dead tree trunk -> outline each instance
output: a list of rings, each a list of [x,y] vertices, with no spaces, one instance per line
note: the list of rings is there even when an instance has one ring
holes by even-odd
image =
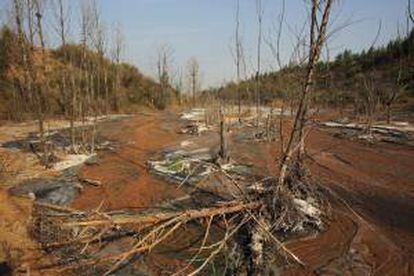
[[[262,25],[263,15],[262,4],[261,0],[256,0],[257,11],[258,29],[257,51],[257,62],[256,83],[256,112],[257,118],[256,125],[258,129],[259,127],[260,122],[260,118],[261,92],[261,54],[262,32]]]
[[[31,93],[30,92],[32,88],[32,79],[33,73],[32,75],[31,54],[31,47],[26,43],[23,24],[22,19],[22,8],[20,0],[14,0],[15,18],[16,25],[17,29],[17,36],[20,54],[21,61],[23,69],[24,75],[23,81],[17,77],[17,86],[20,93],[19,94],[16,100],[22,100],[27,99],[32,103],[31,96],[30,98]],[[16,102],[16,106],[21,107],[20,103]],[[24,110],[24,106],[23,108],[15,110],[17,111],[21,110],[22,111]],[[33,29],[30,26],[29,29]]]
[[[236,15],[236,32],[235,36],[236,44],[236,61],[237,81],[237,88],[238,108],[238,118],[240,124],[241,122],[241,101],[240,80],[240,73],[241,57],[242,53],[240,37],[240,8],[240,0],[237,0]]]
[[[323,2],[323,11],[322,20],[320,25],[317,23],[318,17],[317,13],[319,8],[322,8],[321,3],[317,0],[312,0],[311,22],[310,29],[310,45],[307,72],[304,85],[300,99],[293,126],[286,148],[282,156],[280,167],[279,184],[282,185],[284,184],[291,157],[294,151],[294,145],[298,140],[304,126],[306,113],[308,106],[308,95],[311,90],[313,82],[315,66],[319,59],[320,55],[321,49],[325,41],[326,30],[332,5],[332,0],[327,0]]]
[[[224,114],[222,109],[220,109],[220,147],[218,155],[218,162],[221,166],[221,164],[225,164],[229,162],[230,157],[229,157],[227,140],[226,133],[225,115]]]
[[[46,100],[45,99],[44,88],[48,89],[49,83],[46,74],[46,66],[47,65],[43,64],[42,70],[45,75],[45,85],[37,85],[37,117],[39,125],[40,139],[41,147],[43,148],[44,154],[43,162],[46,167],[49,167],[49,148],[48,148],[44,131],[44,117]],[[46,47],[43,33],[42,18],[42,14],[40,6],[40,0],[35,0],[36,11],[37,25],[37,32],[41,47],[41,50],[44,57],[46,56],[45,49]]]

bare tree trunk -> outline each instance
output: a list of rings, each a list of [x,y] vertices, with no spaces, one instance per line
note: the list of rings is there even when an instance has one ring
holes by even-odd
[[[46,142],[46,138],[44,132],[44,112],[45,98],[43,89],[42,85],[37,85],[37,115],[39,127],[40,137],[40,142],[44,152],[44,158],[43,162],[46,167],[49,167],[49,150]],[[44,56],[46,55],[45,50],[45,43],[43,34],[42,17],[43,16],[40,7],[40,0],[34,0],[36,8],[37,26],[37,32],[39,39],[41,47],[42,53]],[[45,75],[45,80],[46,84],[44,87],[48,90],[49,83],[47,78]],[[46,75],[46,69],[45,64],[42,69]]]
[[[105,97],[105,113],[107,116],[110,112],[109,99],[109,93],[108,76],[108,71],[105,67],[104,72],[104,79]]]
[[[387,117],[386,121],[387,119],[387,124],[390,124],[391,122],[391,104],[387,104]]]
[[[257,120],[256,125],[258,129],[259,126],[260,120],[260,116],[261,94],[261,54],[262,32],[262,23],[263,15],[262,4],[261,0],[256,0],[257,11],[258,27],[258,31],[257,52],[257,62],[256,83],[256,110]]]
[[[32,0],[26,0],[27,11],[27,15],[28,23],[27,21],[29,33],[29,40],[32,46],[33,44],[34,46],[34,39],[33,22],[33,4]]]
[[[72,154],[77,152],[76,145],[76,132],[75,128],[76,110],[77,103],[76,102],[76,83],[74,74],[71,74],[71,89],[70,116],[70,132],[71,150]]]
[[[221,164],[219,165],[228,163],[230,158],[229,157],[227,140],[226,135],[226,131],[225,116],[223,111],[221,107],[220,109],[220,147],[218,155],[218,163]]]
[[[282,104],[280,114],[279,123],[280,147],[280,151],[282,155],[284,151],[284,146],[283,125],[283,119],[285,107],[285,102],[286,101],[282,100]]]
[[[312,86],[315,66],[319,59],[322,46],[325,41],[326,30],[332,5],[332,0],[327,0],[322,3],[324,3],[322,19],[320,26],[317,23],[317,12],[319,5],[319,0],[312,0],[311,24],[310,29],[310,44],[308,65],[307,74],[305,80],[305,84],[302,92],[291,133],[281,160],[279,180],[280,187],[284,184],[289,163],[293,153],[293,145],[302,132],[304,125],[306,113],[308,106],[308,94],[310,93]]]
[[[196,107],[196,101],[198,90],[197,92],[200,81],[199,78],[199,64],[196,58],[195,59],[194,57],[189,60],[187,65],[188,67],[188,73],[190,80],[190,84],[192,96],[192,107]]]
[[[63,0],[59,0],[58,2],[59,6],[59,19],[60,33],[61,43],[63,47],[66,45],[66,36],[65,19],[63,3]]]
[[[76,151],[76,133],[75,129],[76,111],[76,105],[77,107],[76,98],[76,83],[74,74],[71,72],[67,72],[63,71],[62,80],[62,94],[69,97],[68,101],[66,102],[69,106],[68,114],[70,127],[70,151],[74,154]],[[71,62],[73,57],[68,57],[66,46],[66,27],[65,12],[63,2],[63,0],[57,0],[57,5],[58,3],[56,17],[57,15],[57,30],[60,37],[61,42],[61,46],[63,50],[65,59],[70,59]],[[68,82],[67,78],[71,79]]]
[[[120,79],[119,74],[118,63],[115,70],[115,77],[114,90],[113,94],[114,106],[114,110],[117,112],[119,109],[118,96],[120,84]]]
[[[238,108],[238,118],[240,124],[242,120],[241,117],[241,101],[240,80],[240,75],[241,52],[241,44],[239,31],[240,27],[240,0],[237,0],[236,15],[236,39],[235,37],[236,43],[236,61],[237,81],[237,88]]]

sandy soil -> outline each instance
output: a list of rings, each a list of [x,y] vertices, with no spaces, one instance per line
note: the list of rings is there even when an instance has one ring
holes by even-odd
[[[413,270],[414,236],[414,148],[388,144],[367,145],[359,142],[335,138],[329,131],[316,129],[309,135],[308,164],[314,179],[329,191],[328,195],[332,206],[332,214],[326,231],[316,236],[289,242],[289,248],[308,265],[304,268],[293,266],[284,267],[281,275],[304,275],[313,274],[336,275],[411,275]],[[186,195],[176,185],[167,183],[149,174],[144,163],[163,149],[177,147],[185,140],[195,147],[218,144],[218,135],[212,132],[197,138],[176,134],[179,127],[179,116],[172,113],[164,112],[137,116],[118,122],[105,122],[100,128],[104,137],[120,143],[115,152],[103,152],[99,154],[99,161],[97,165],[84,166],[80,172],[83,177],[99,180],[104,184],[100,187],[87,186],[73,204],[75,208],[90,209],[102,205],[105,210],[124,208],[147,208],[168,200]],[[276,158],[279,148],[278,143],[242,143],[233,139],[230,146],[232,157],[240,162],[254,164],[262,174],[272,174],[276,165]],[[157,253],[148,260],[149,271],[155,274],[161,274],[159,264],[173,270],[180,267],[182,263],[170,257],[171,253]],[[0,190],[3,207],[1,216],[3,221],[8,221],[14,213],[20,212],[20,204],[13,203],[16,199],[7,197],[4,190]],[[18,215],[23,225],[30,212],[26,211]],[[29,240],[23,226],[21,233],[23,240]],[[184,237],[179,241],[184,244],[189,242]],[[0,241],[6,239],[2,233]],[[233,130],[232,138],[236,136]]]

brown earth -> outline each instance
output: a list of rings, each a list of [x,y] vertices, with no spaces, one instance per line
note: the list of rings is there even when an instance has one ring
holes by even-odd
[[[310,135],[308,153],[311,157],[309,164],[313,176],[331,191],[331,200],[333,207],[333,216],[327,231],[316,237],[289,243],[292,250],[310,266],[304,270],[287,269],[286,274],[301,272],[319,271],[327,273],[344,272],[351,274],[360,273],[409,275],[412,269],[412,261],[414,242],[414,148],[386,144],[368,145],[355,141],[340,140],[325,131],[315,130]],[[86,176],[99,178],[108,184],[101,188],[88,188],[75,203],[75,207],[90,207],[104,199],[109,209],[125,207],[135,208],[152,206],[166,199],[180,196],[180,192],[174,186],[149,176],[143,165],[154,154],[164,148],[172,147],[188,137],[175,135],[178,125],[176,116],[169,114],[144,118],[136,118],[109,128],[107,132],[111,139],[119,140],[125,145],[115,154],[109,154],[103,158],[100,165],[96,167],[85,167],[84,172]],[[242,143],[232,142],[232,156],[240,162],[255,164],[263,173],[272,174],[279,146],[275,143],[267,144]],[[211,137],[209,139],[191,138],[198,146],[211,144]],[[126,175],[131,165],[138,176]]]
[[[103,202],[103,207],[108,210],[124,208],[148,208],[166,200],[183,195],[183,193],[175,187],[151,176],[146,169],[146,162],[155,153],[177,141],[178,137],[176,130],[177,115],[172,114],[148,115],[138,116],[129,120],[125,120],[120,123],[107,123],[101,126],[101,130],[103,134],[107,139],[117,141],[121,146],[114,152],[103,153],[100,157],[98,166],[84,166],[80,173],[84,177],[99,180],[104,184],[101,188],[95,188],[87,187],[78,199],[74,202],[73,207],[81,209],[88,209],[97,207],[97,203]],[[171,118],[175,118],[174,122]]]
[[[411,275],[413,270],[414,236],[414,148],[389,144],[368,145],[361,142],[336,138],[328,131],[315,129],[310,135],[308,141],[308,164],[314,179],[326,189],[332,206],[332,210],[327,229],[318,235],[289,242],[287,246],[307,264],[304,269],[293,265],[282,268],[282,275],[305,275],[312,274],[335,275]],[[100,187],[87,186],[73,204],[74,208],[85,209],[97,208],[101,204],[103,209],[110,210],[122,208],[148,208],[165,201],[185,195],[177,186],[150,175],[146,169],[145,162],[164,149],[176,147],[181,141],[189,139],[198,147],[217,144],[219,136],[212,132],[197,138],[176,134],[179,127],[178,115],[167,112],[138,115],[122,121],[102,123],[100,130],[105,137],[118,143],[117,149],[113,152],[103,152],[99,154],[99,161],[97,165],[84,166],[80,172],[83,177],[99,180],[104,184]],[[251,163],[263,174],[273,174],[279,147],[278,142],[270,143],[237,142],[234,138],[230,146],[232,157],[240,162]],[[182,267],[182,263],[171,257],[171,252],[157,252],[147,262],[148,270],[157,275],[162,273],[158,264],[168,267],[169,272]],[[14,214],[20,207],[12,205],[9,199],[4,201],[7,208],[2,209],[4,214]],[[180,232],[180,243],[191,246],[190,237]],[[19,215],[23,219],[30,214],[26,213]],[[27,235],[22,230],[21,235]]]

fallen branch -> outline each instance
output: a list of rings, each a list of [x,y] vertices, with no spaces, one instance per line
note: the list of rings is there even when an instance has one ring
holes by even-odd
[[[207,217],[234,213],[248,209],[256,209],[260,208],[262,204],[259,202],[254,202],[250,203],[240,203],[229,205],[225,205],[217,207],[208,208],[204,208],[199,210],[190,210],[178,212],[161,213],[157,214],[138,215],[134,215],[127,217],[111,216],[110,214],[110,219],[106,219],[78,221],[67,222],[62,224],[63,227],[88,226],[102,226],[110,224],[118,225],[133,224],[137,224],[142,225],[159,223],[175,217],[184,216],[186,220],[190,220]]]
[[[80,178],[81,183],[87,184],[97,187],[103,186],[102,185],[101,181],[97,180],[84,178]]]

